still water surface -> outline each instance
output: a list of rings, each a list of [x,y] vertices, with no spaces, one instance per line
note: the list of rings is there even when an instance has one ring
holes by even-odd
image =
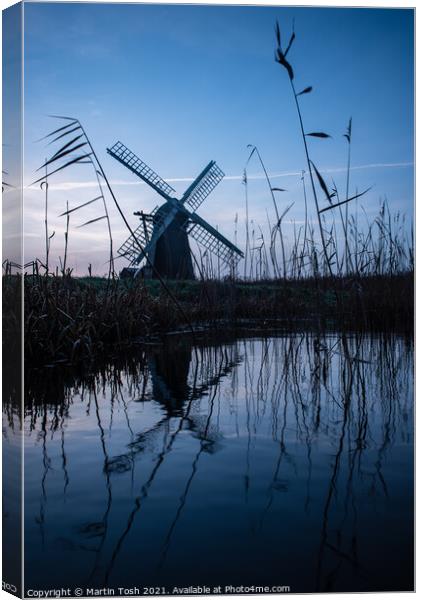
[[[170,593],[173,586],[288,585],[292,592],[315,591],[412,590],[413,583],[413,345],[401,338],[348,337],[348,351],[334,334],[323,338],[296,334],[278,337],[236,340],[193,349],[188,343],[178,341],[151,348],[136,361],[81,380],[69,377],[66,384],[49,370],[37,374],[41,383],[28,392],[25,426],[25,482],[26,588],[165,586]]]

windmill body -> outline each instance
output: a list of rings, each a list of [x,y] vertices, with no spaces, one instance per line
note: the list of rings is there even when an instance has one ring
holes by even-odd
[[[166,278],[173,279],[195,279],[191,252],[187,233],[185,229],[186,219],[183,214],[177,213],[162,235],[159,238],[156,243],[153,262],[154,266],[159,273],[163,273]],[[167,215],[170,208],[167,203],[159,208],[157,212],[157,222]]]
[[[128,259],[134,275],[141,274],[145,277],[153,277],[157,274],[168,279],[194,279],[193,261],[189,241],[189,236],[201,245],[204,253],[210,253],[216,256],[217,260],[232,269],[243,254],[240,250],[196,213],[197,209],[221,180],[224,175],[214,161],[210,162],[189,187],[180,199],[176,199],[174,189],[125,146],[120,141],[106,151],[129,169],[165,199],[165,203],[153,210],[151,214],[146,214],[142,211],[134,213],[140,217],[140,225],[118,250],[119,255]]]

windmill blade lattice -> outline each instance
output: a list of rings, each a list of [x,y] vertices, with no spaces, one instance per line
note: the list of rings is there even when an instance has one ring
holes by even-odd
[[[140,178],[148,184],[167,200],[175,191],[172,187],[137,156],[125,146],[125,145],[118,141],[111,148],[107,148],[107,152],[129,169]]]
[[[235,265],[243,255],[240,251],[218,232],[211,227],[205,222],[201,223],[190,220],[187,225],[186,228],[187,233],[196,241],[207,250],[219,258],[223,262],[230,266]]]
[[[144,249],[148,245],[152,237],[154,228],[154,218],[159,208],[157,205],[149,215],[143,214],[140,215],[141,219],[141,223],[134,231],[134,236],[130,235],[117,251],[117,253],[120,257],[124,257],[130,260],[130,265],[138,264],[143,256],[139,256],[139,243],[135,240],[138,240]]]
[[[195,211],[203,202],[223,178],[225,174],[223,172],[214,161],[211,161],[204,170],[197,178],[185,193],[181,201],[182,202],[188,205]]]
[[[141,218],[142,222],[134,232],[135,235],[128,238],[118,250],[118,254],[122,257],[130,258],[132,265],[137,265],[145,258],[145,254],[149,253],[156,244],[157,241],[165,231],[173,219],[177,210],[173,207],[172,211],[164,215],[158,212],[159,207],[155,207],[150,215],[141,214]],[[139,252],[139,240],[144,250]]]
[[[166,199],[165,205],[156,209],[149,215],[140,212],[134,213],[141,217],[141,223],[134,232],[118,250],[118,254],[129,259],[132,266],[137,266],[134,276],[142,271],[140,264],[145,257],[153,264],[158,264],[161,275],[170,278],[194,279],[194,273],[191,252],[188,241],[188,235],[230,267],[234,266],[243,255],[241,251],[195,212],[223,178],[224,174],[215,161],[211,161],[188,188],[180,199],[174,196],[172,187],[168,184],[120,141],[106,151]]]

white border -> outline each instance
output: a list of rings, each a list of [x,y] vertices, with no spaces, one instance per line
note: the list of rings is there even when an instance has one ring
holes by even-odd
[[[354,0],[350,2],[323,0],[316,2],[305,2],[297,0],[290,0],[286,2],[279,2],[272,0],[263,1],[233,0],[226,2],[218,0],[209,0],[208,2],[188,0],[181,2],[174,0],[168,0],[164,2],[154,2],[154,0],[143,0],[139,2],[132,0],[106,0],[102,3],[164,4],[200,4],[233,5],[273,6],[286,7],[292,6],[303,7],[380,8],[394,9],[399,8],[415,8],[415,0],[405,0],[393,1],[390,5],[386,2],[380,3],[374,0]],[[377,599],[389,599],[393,593],[364,593],[364,597],[373,595]],[[415,41],[415,83],[417,85],[417,66],[419,62],[418,57],[419,53],[418,46]],[[23,550],[24,524],[23,520],[24,514],[24,489],[22,483],[22,546]],[[16,3],[10,0],[0,0],[0,6],[2,10]],[[24,67],[22,59],[22,121],[23,119]],[[0,590],[0,600],[10,599],[11,595]],[[417,130],[415,121],[415,135],[414,139],[415,149],[415,157],[419,134]],[[22,435],[22,481],[24,469],[24,441]],[[323,600],[330,598],[333,594],[313,594]],[[22,23],[22,58],[24,55],[24,23]],[[415,463],[417,465],[420,451],[416,444],[415,449]],[[276,600],[282,599],[282,595],[271,594],[266,597]],[[416,553],[416,574],[420,565],[419,553]],[[349,594],[334,594],[334,597],[340,599],[349,597]],[[417,86],[415,85],[415,113],[418,106],[417,97]],[[414,211],[416,206],[417,194],[417,189],[414,185]],[[416,352],[415,359],[416,373],[418,373],[419,360]],[[418,486],[416,480],[416,510],[418,507]],[[415,412],[415,431],[418,431],[418,418]],[[292,594],[296,598],[308,596],[308,594]],[[416,280],[416,292],[420,291],[421,284]],[[420,326],[416,321],[415,333],[417,337]],[[250,596],[231,596],[232,599],[239,598],[250,598]],[[69,0],[46,0],[52,2],[69,2]],[[416,263],[418,263],[419,253],[416,243]],[[24,573],[22,568],[22,587],[24,590]],[[24,122],[22,122],[22,145],[23,141]],[[400,597],[409,595],[411,593],[400,593]],[[415,13],[415,39],[416,41],[416,11]],[[29,2],[38,2],[38,0],[25,0]],[[1,101],[1,79],[0,81],[0,103]],[[22,178],[23,174],[23,152],[22,157]],[[217,598],[213,597],[200,596],[200,598]],[[81,2],[84,0],[72,0],[72,2]],[[230,596],[217,596],[226,599]],[[417,169],[415,169],[415,184],[416,180]],[[1,59],[1,42],[0,44],[0,61]],[[415,406],[416,404],[417,394],[415,394]],[[24,8],[21,16],[24,18]],[[0,121],[0,134],[1,132],[1,119]],[[1,225],[1,213],[0,215],[0,227]],[[0,463],[0,475],[1,473],[1,461]],[[416,218],[414,223],[418,224]],[[24,243],[22,235],[22,245]],[[416,535],[418,529],[416,525]]]

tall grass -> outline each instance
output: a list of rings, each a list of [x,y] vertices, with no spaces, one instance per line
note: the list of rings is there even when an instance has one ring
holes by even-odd
[[[257,274],[261,279],[250,281],[203,279],[199,281],[167,281],[170,291],[189,318],[188,325],[179,311],[175,311],[171,299],[154,280],[109,280],[95,277],[75,278],[68,268],[65,275],[58,270],[46,277],[44,267],[36,261],[23,277],[24,305],[25,358],[27,365],[94,363],[101,356],[111,356],[172,333],[191,335],[192,327],[196,338],[207,334],[208,330],[237,332],[254,330],[336,328],[348,330],[366,330],[411,332],[413,325],[413,278],[410,273],[362,277],[357,280],[353,277],[325,277],[285,280],[281,285],[272,279],[263,279],[264,273],[257,261]],[[4,343],[11,346],[20,336],[20,303],[15,300],[21,296],[22,278],[12,273],[7,262],[4,266],[3,286]],[[384,262],[385,269],[389,267],[389,257],[386,252]],[[263,264],[265,258],[263,254],[259,258]]]
[[[322,131],[306,132],[301,101],[302,97],[312,93],[314,87],[308,86],[297,93],[293,68],[287,57],[297,37],[293,30],[286,48],[282,49],[280,28],[277,22],[275,29],[277,46],[274,59],[286,71],[297,113],[300,136],[303,144],[307,170],[302,172],[304,218],[304,227],[298,229],[292,225],[293,241],[286,247],[282,226],[294,203],[285,203],[283,210],[279,209],[275,194],[287,191],[281,188],[273,187],[269,174],[258,148],[252,144],[248,146],[251,150],[246,162],[244,180],[246,191],[246,249],[244,263],[244,279],[266,278],[269,272],[274,279],[295,279],[325,277],[361,277],[409,273],[413,271],[413,243],[405,225],[405,216],[400,213],[391,214],[387,201],[383,200],[377,215],[370,221],[358,203],[371,188],[350,195],[351,151],[353,121],[350,117],[344,136],[347,146],[345,193],[343,197],[334,181],[330,190],[311,155],[309,139],[326,140],[332,136]],[[253,250],[250,246],[250,226],[249,215],[250,197],[248,188],[247,169],[253,156],[257,157],[269,189],[269,199],[273,207],[273,220],[268,213],[268,244],[262,232],[258,260],[264,264],[256,271],[252,264]],[[315,224],[310,218],[306,185],[306,181],[309,183],[315,211]],[[353,204],[354,211],[349,210]]]
[[[54,117],[64,120],[67,124],[56,129],[45,136],[42,140],[49,139],[48,145],[53,144],[60,140],[61,145],[65,139],[65,144],[59,148],[56,152],[39,167],[38,171],[45,168],[45,176],[38,178],[32,185],[39,183],[46,188],[45,217],[46,236],[48,236],[47,216],[48,212],[47,196],[48,192],[48,167],[54,163],[54,169],[50,175],[60,172],[75,165],[90,164],[94,171],[100,195],[65,212],[60,216],[66,216],[89,205],[101,200],[103,205],[104,214],[89,220],[79,227],[84,227],[106,219],[109,241],[109,266],[108,279],[114,278],[115,273],[114,269],[113,240],[109,213],[103,188],[104,182],[117,210],[139,250],[139,254],[143,256],[173,304],[191,330],[194,338],[194,333],[189,318],[146,253],[139,239],[135,235],[115,195],[100,161],[90,140],[81,122],[76,117],[60,116]],[[47,240],[46,257],[46,275],[49,271],[48,266],[49,240]],[[66,248],[68,240],[68,231],[66,237]],[[75,132],[76,136],[72,137]]]

